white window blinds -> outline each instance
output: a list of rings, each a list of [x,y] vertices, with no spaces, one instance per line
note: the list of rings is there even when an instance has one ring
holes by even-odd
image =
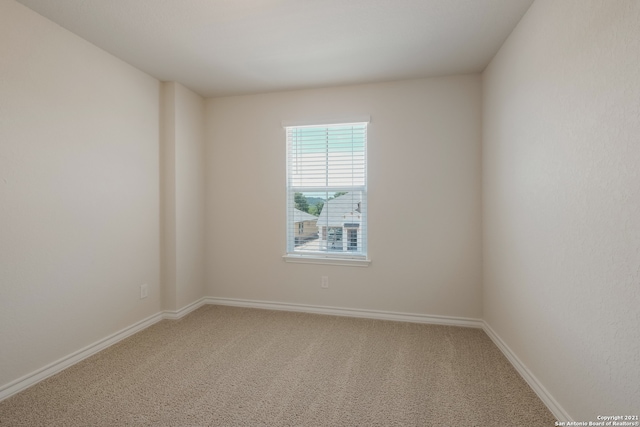
[[[286,126],[287,152],[287,253],[292,254],[341,258],[367,258],[367,177],[366,162],[367,140],[367,122],[342,124],[310,126]]]

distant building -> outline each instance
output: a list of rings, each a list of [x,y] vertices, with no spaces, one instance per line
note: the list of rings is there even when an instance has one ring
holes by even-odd
[[[358,192],[352,192],[340,196],[325,202],[322,211],[317,219],[317,223],[320,230],[320,249],[324,249],[332,251],[362,251],[362,208],[361,197]]]
[[[295,244],[297,245],[303,243],[308,240],[313,239],[318,237],[318,230],[317,223],[318,217],[295,208],[293,214]]]

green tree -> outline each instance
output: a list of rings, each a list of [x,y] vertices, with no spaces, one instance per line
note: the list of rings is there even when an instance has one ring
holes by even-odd
[[[322,210],[324,203],[325,202],[317,202],[317,203],[309,208],[309,213],[315,216],[319,216]]]
[[[308,202],[306,198],[303,193],[296,192],[294,195],[295,208],[304,212],[309,212],[309,206]]]

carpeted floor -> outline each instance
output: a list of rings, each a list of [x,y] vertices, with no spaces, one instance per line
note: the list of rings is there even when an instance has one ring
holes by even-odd
[[[163,321],[0,403],[0,426],[400,426],[553,426],[555,419],[482,330],[219,306],[205,306],[178,321]]]

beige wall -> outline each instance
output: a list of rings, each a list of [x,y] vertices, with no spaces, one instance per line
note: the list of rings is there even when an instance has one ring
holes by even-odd
[[[179,309],[205,296],[205,270],[204,266],[205,236],[205,192],[204,163],[205,141],[205,102],[203,98],[176,82],[176,136],[177,140],[176,149],[176,226],[179,233],[177,240],[177,263],[176,270],[178,281],[177,308]]]
[[[481,86],[480,76],[459,76],[379,84],[212,99],[207,100],[207,262],[208,295],[214,296],[340,307],[477,318],[481,316],[480,166]],[[370,114],[368,163],[369,173],[369,251],[372,264],[367,268],[294,264],[281,260],[285,250],[285,136],[281,120],[301,120]],[[258,216],[263,226],[258,233],[241,225],[254,222]],[[319,288],[322,275],[330,276],[330,289]]]
[[[484,318],[574,420],[589,420],[599,415],[638,414],[640,398],[640,124],[640,2],[633,0],[601,1],[571,1],[537,0],[484,73],[483,199],[484,203]]]
[[[159,171],[158,148],[159,126],[159,82],[122,62],[13,1],[1,1],[0,9],[0,385],[10,382],[155,313],[160,310],[159,247]],[[149,298],[139,299],[141,283],[149,283]]]
[[[162,85],[162,133],[161,137],[162,189],[162,262],[163,308],[174,311],[184,307],[204,296],[205,287],[204,270],[204,231],[205,227],[204,200],[204,129],[204,99],[178,83],[165,81]]]
[[[160,267],[162,299],[162,310],[177,310],[177,238],[176,215],[176,91],[174,82],[162,82],[160,88],[160,114],[161,120],[159,157],[160,161],[160,207],[159,211],[160,223],[161,260]]]

